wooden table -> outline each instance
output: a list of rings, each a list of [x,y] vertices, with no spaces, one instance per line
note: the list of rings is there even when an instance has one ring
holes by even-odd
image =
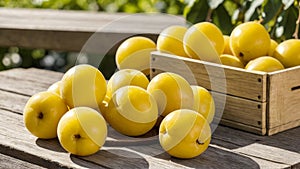
[[[0,72],[0,159],[0,168],[102,168],[206,168],[265,168],[269,169],[284,168],[300,168],[300,127],[293,129],[271,136],[260,136],[237,130],[223,126],[219,126],[213,134],[212,142],[205,153],[193,159],[184,160],[170,157],[168,154],[164,153],[157,140],[154,136],[151,141],[150,139],[138,142],[129,142],[127,138],[117,141],[120,138],[113,129],[109,128],[109,136],[103,148],[96,154],[86,157],[80,157],[71,155],[62,149],[57,139],[47,140],[38,139],[30,134],[24,127],[22,114],[24,105],[30,96],[38,92],[46,90],[52,83],[58,80],[62,77],[61,73],[50,71],[31,68],[29,69],[16,69]]]

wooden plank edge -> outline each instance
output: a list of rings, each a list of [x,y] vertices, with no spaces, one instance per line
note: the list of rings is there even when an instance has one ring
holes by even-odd
[[[251,159],[252,159],[260,164],[264,165],[265,164],[267,165],[265,166],[259,166],[263,169],[265,168],[266,169],[271,169],[269,168],[276,169],[294,169],[293,166],[295,165],[292,165],[288,164],[275,161],[264,158],[258,157],[254,155],[250,155],[246,153],[240,152],[235,152],[238,154],[242,155]],[[271,164],[274,166],[270,167],[270,165]]]
[[[26,161],[33,164],[48,168],[68,168],[67,166],[63,166],[63,165],[55,161],[50,161],[46,159],[29,153],[15,148],[13,147],[1,144],[0,147],[0,153],[5,155],[13,157],[19,159],[23,161]]]
[[[267,135],[269,135],[270,136],[284,131],[298,127],[300,127],[300,119],[284,124],[281,125],[273,128],[268,128],[267,131]]]
[[[1,77],[10,78],[31,82],[32,82],[35,84],[37,83],[49,85],[61,79],[63,75],[63,73],[61,72],[50,70],[43,69],[31,67],[32,68],[16,68],[5,70],[0,72],[0,75]]]
[[[291,165],[286,164],[274,161],[269,160],[267,159],[261,158],[254,156],[249,155],[245,153],[237,152],[230,149],[224,148],[220,146],[214,144],[210,144],[210,147],[212,147],[224,150],[224,151],[228,151],[228,152],[237,154],[251,159],[259,165],[259,168],[266,169],[272,168],[273,169],[291,169]]]
[[[34,164],[30,162],[24,161],[17,158],[16,158],[6,155],[0,153],[0,162],[1,166],[0,168],[6,169],[9,168],[19,169],[30,168],[39,169],[43,169],[46,167],[44,167]]]
[[[299,66],[289,67],[291,68],[286,68],[282,70],[279,70],[267,73],[268,76],[273,76],[274,75],[283,73],[289,71],[298,71],[296,70],[300,69],[300,64]]]
[[[163,53],[159,51],[152,51],[151,54],[152,58],[155,57],[160,56],[158,57],[163,56],[165,57],[178,59],[190,62],[194,62],[205,65],[217,67],[239,71],[247,73],[259,75],[264,76],[268,74],[266,72],[256,71],[252,71],[244,69],[231,66],[211,62],[200,60],[184,57],[178,56],[173,54]]]
[[[267,106],[267,125],[268,131],[267,135],[273,135],[280,132],[300,126],[300,118],[297,107],[300,107],[295,105],[292,110],[298,114],[296,115],[290,111],[285,109],[287,105],[283,106],[279,106],[285,102],[290,103],[292,96],[296,96],[296,94],[290,94],[293,92],[293,88],[298,90],[299,86],[299,79],[295,78],[300,72],[300,65],[268,73],[267,78],[267,82],[268,80],[267,86],[269,90],[267,91],[267,95],[269,102]],[[288,79],[292,78],[291,81],[286,82],[283,80]],[[297,94],[296,101],[293,103],[299,105],[296,103],[299,98]],[[284,117],[288,116],[289,121]],[[276,94],[275,97],[271,94]],[[288,106],[291,104],[287,104]],[[273,91],[272,89],[273,86]]]
[[[292,165],[296,165],[300,164],[300,154],[294,151],[292,151],[282,148],[275,146],[268,145],[263,143],[255,142],[256,143],[249,144],[239,148],[237,148],[233,150],[234,152],[246,154],[252,156],[270,161],[273,161],[278,163],[285,164],[292,166]]]
[[[241,123],[251,126],[261,128],[266,128],[266,109],[267,103],[265,102],[261,102],[243,98],[231,95],[209,90],[213,97],[215,101],[216,111],[216,118],[220,118],[222,115],[222,118]],[[249,109],[245,112],[243,112],[244,107]],[[244,105],[239,108],[236,108],[240,105]],[[222,98],[226,98],[223,101]],[[241,111],[237,109],[241,109],[243,111]],[[223,110],[223,112],[219,111]],[[252,108],[255,107],[256,109]]]
[[[250,126],[246,124],[241,123],[227,119],[222,118],[220,122],[220,124],[230,127],[241,130],[256,134],[261,135],[266,135],[267,130],[265,129],[267,128],[261,128]]]

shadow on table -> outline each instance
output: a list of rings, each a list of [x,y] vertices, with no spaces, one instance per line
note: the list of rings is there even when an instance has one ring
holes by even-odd
[[[248,145],[252,144],[257,143],[274,147],[294,152],[296,153],[300,153],[300,127],[284,131],[271,136],[262,136],[242,131],[234,129],[228,127],[220,126],[215,131],[213,135],[212,144],[218,145],[224,147],[228,149],[234,149],[247,146]]]
[[[59,141],[56,139],[37,139],[36,141],[36,145],[38,145],[38,146],[43,148],[46,149],[53,151],[60,152],[66,152],[60,145]]]
[[[141,136],[135,137],[127,136],[120,133],[115,130],[111,127],[109,125],[108,130],[108,135],[109,139],[107,139],[104,145],[104,146],[113,147],[122,147],[139,146],[156,144],[158,143],[159,145],[158,139],[159,141],[158,134],[158,130],[159,129],[155,128],[151,130],[145,134]]]
[[[84,166],[84,163],[82,163],[82,160],[87,161],[104,167],[105,168],[149,168],[149,164],[143,157],[138,154],[134,152],[118,148],[114,148],[116,149],[107,149],[98,151],[97,153],[90,156],[83,157],[78,157],[73,155],[71,155],[71,160],[75,163],[82,166],[87,167],[91,167],[89,166]],[[78,158],[82,159],[78,161]]]
[[[287,150],[297,153],[300,153],[300,127],[292,129],[273,135],[274,136],[266,136],[266,138],[263,138],[260,143],[262,144],[271,146]]]
[[[204,152],[204,153],[194,158],[190,159],[180,159],[169,156],[167,153],[163,153],[155,157],[159,158],[172,161],[172,162],[189,167],[194,168],[205,168],[203,169],[212,168],[233,168],[254,169],[258,169],[261,167],[255,161],[250,158],[234,153],[223,150],[218,148],[210,147]]]
[[[192,159],[185,160],[172,157],[165,152],[160,146],[158,136],[156,135],[143,138],[139,138],[125,137],[121,135],[112,129],[109,129],[109,137],[117,140],[107,140],[104,147],[115,149],[113,153],[118,154],[117,156],[106,152],[100,151],[105,157],[109,159],[113,159],[113,161],[118,161],[119,156],[123,156],[116,150],[121,147],[129,149],[142,154],[156,158],[162,159],[176,163],[175,166],[183,167],[202,168],[222,168],[226,167],[235,168],[243,168],[247,169],[249,168],[253,169],[260,168],[257,162],[252,159],[242,155],[235,153],[223,150],[220,148],[209,147],[204,153],[197,157]],[[136,163],[140,163],[140,159],[136,159],[141,157],[135,158],[128,158],[129,161],[136,160],[135,164]],[[129,166],[129,168],[139,167],[141,166]],[[103,157],[99,157],[99,160],[103,161]],[[125,154],[127,158],[131,154],[129,154]],[[124,161],[120,163],[121,166]]]

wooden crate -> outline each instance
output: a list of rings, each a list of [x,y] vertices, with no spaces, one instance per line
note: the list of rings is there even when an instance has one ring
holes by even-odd
[[[222,124],[261,135],[271,135],[300,125],[300,66],[270,73],[255,71],[249,71],[242,69],[203,61],[157,52],[153,52],[151,57],[151,77],[166,71],[177,73],[186,78],[192,84],[197,84],[202,86],[211,91],[216,103],[216,116],[213,122],[220,122]]]

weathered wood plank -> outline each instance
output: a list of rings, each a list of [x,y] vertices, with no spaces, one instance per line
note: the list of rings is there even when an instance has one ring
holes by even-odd
[[[7,91],[12,93],[16,93],[27,96],[30,96],[36,93],[46,90],[50,85],[50,84],[41,83],[30,81],[23,80],[20,78],[13,77],[7,76],[6,77],[1,75],[0,77],[0,81],[3,82],[0,86],[0,90]]]
[[[256,158],[252,156],[244,155],[247,157],[251,159],[257,163],[259,164],[259,168],[262,169],[292,169],[290,165],[278,163],[274,163],[270,161],[268,161],[258,158]]]
[[[203,154],[196,158],[186,160],[182,160],[175,158],[171,157],[166,153],[162,153],[158,155],[154,156],[156,157],[160,157],[162,159],[177,163],[181,165],[186,166],[193,168],[248,168],[258,168],[262,169],[264,168],[268,169],[273,168],[273,169],[278,168],[288,168],[289,166],[290,165],[276,163],[276,162],[269,161],[262,159],[260,159],[242,154],[242,155],[237,153],[235,154],[227,155],[228,153],[232,153],[232,151],[228,149],[224,148],[220,146],[217,146],[212,143],[210,146]]]
[[[279,163],[291,165],[292,166],[299,165],[300,161],[300,154],[295,152],[290,151],[283,149],[271,146],[265,145],[258,143],[254,143],[234,150],[236,152],[242,153],[247,155],[265,159],[267,154],[267,159],[271,161],[275,161]]]
[[[249,126],[249,128],[254,127],[255,127],[262,133],[261,131],[266,129],[266,103],[262,103],[257,101],[250,100],[220,93],[212,91],[211,92],[211,93],[214,99],[216,107],[216,112],[220,113],[224,113],[220,115],[217,116],[221,116],[223,120],[231,121],[233,123],[244,124],[245,126]],[[225,100],[225,104],[221,104],[224,102]]]
[[[248,124],[241,123],[227,119],[221,119],[220,124],[230,127],[232,127],[236,129],[241,130],[248,132],[255,133],[253,134],[265,135],[266,133],[266,128],[262,128],[246,125]]]
[[[67,31],[67,30],[76,32],[79,31],[86,32],[95,31],[99,28],[111,22],[119,19],[123,17],[126,19],[127,16],[132,16],[132,14],[120,13],[114,13],[82,11],[62,10],[40,9],[22,9],[4,8],[0,8],[1,20],[6,21],[1,23],[1,27],[14,28],[24,29],[45,30],[54,30]],[[149,33],[159,33],[156,31],[160,30],[162,25],[179,24],[185,24],[185,20],[181,17],[172,17],[173,19],[169,16],[161,14],[140,14],[142,13],[134,15],[137,16],[133,21],[132,18],[126,20],[120,20],[124,26],[123,28],[117,27],[112,27],[110,30],[106,29],[104,30],[114,32]],[[149,23],[151,22],[155,22],[158,24],[148,25],[144,25],[145,23]],[[145,15],[148,20],[145,20]],[[153,16],[148,18],[147,16]],[[142,25],[142,28],[138,27]]]
[[[241,131],[237,130],[234,131],[230,128],[222,127],[215,131],[214,136],[215,141],[213,143],[217,144],[236,152],[262,159],[271,161],[275,161],[284,164],[288,164],[295,167],[300,165],[300,143],[299,145],[300,137],[299,133],[300,131],[300,127],[288,130],[268,137],[255,135]],[[228,144],[222,144],[226,142]]]
[[[98,12],[87,12],[54,10],[36,9],[12,9],[0,8],[0,36],[2,37],[0,40],[0,46],[17,46],[31,48],[40,48],[67,51],[81,51],[82,48],[92,35],[97,32],[96,38],[100,38],[102,40],[97,41],[97,46],[95,43],[93,49],[89,49],[88,52],[94,53],[105,54],[106,50],[111,48],[113,46],[106,46],[115,44],[125,38],[133,35],[144,34],[154,39],[155,39],[162,29],[170,25],[186,25],[185,20],[181,17],[177,17],[161,14],[125,14],[123,13],[113,14]]]
[[[5,71],[0,72],[0,81],[3,82],[0,86],[0,90],[21,94],[26,96],[30,96],[39,92],[46,90],[50,85],[59,80],[60,80],[63,75],[62,73],[51,71],[42,70],[34,68],[27,69],[17,68],[16,69],[12,69]]]
[[[299,145],[300,137],[299,133],[300,131],[300,127],[288,130],[271,136],[263,136],[257,135],[239,130],[235,130],[231,128],[223,126],[224,127],[219,127],[214,133],[213,137],[217,140],[221,140],[228,143],[231,143],[229,147],[226,147],[225,144],[223,145],[225,148],[234,149],[245,146],[250,145],[248,144],[258,143],[280,148],[295,152],[300,153],[300,143]]]
[[[300,125],[300,78],[298,77],[300,73],[300,66],[295,67],[272,73],[269,74],[269,110],[267,115],[269,119],[268,126],[270,129],[269,133],[271,134],[279,132],[289,128],[295,127]]]
[[[15,112],[21,114],[23,113],[23,110],[25,105],[29,98],[29,96],[26,96],[13,93],[9,92],[3,91],[0,90],[0,109],[2,109]]]
[[[45,168],[31,163],[30,162],[26,162],[13,157],[1,154],[0,155],[0,168],[6,169],[11,168],[17,169],[32,168],[40,169]]]
[[[63,75],[63,73],[48,70],[33,68],[23,69],[25,68],[13,68],[15,69],[11,69],[4,71],[0,71],[0,76],[8,77],[12,77],[17,79],[21,79],[24,81],[29,81],[35,83],[41,83],[49,85],[61,79]]]

